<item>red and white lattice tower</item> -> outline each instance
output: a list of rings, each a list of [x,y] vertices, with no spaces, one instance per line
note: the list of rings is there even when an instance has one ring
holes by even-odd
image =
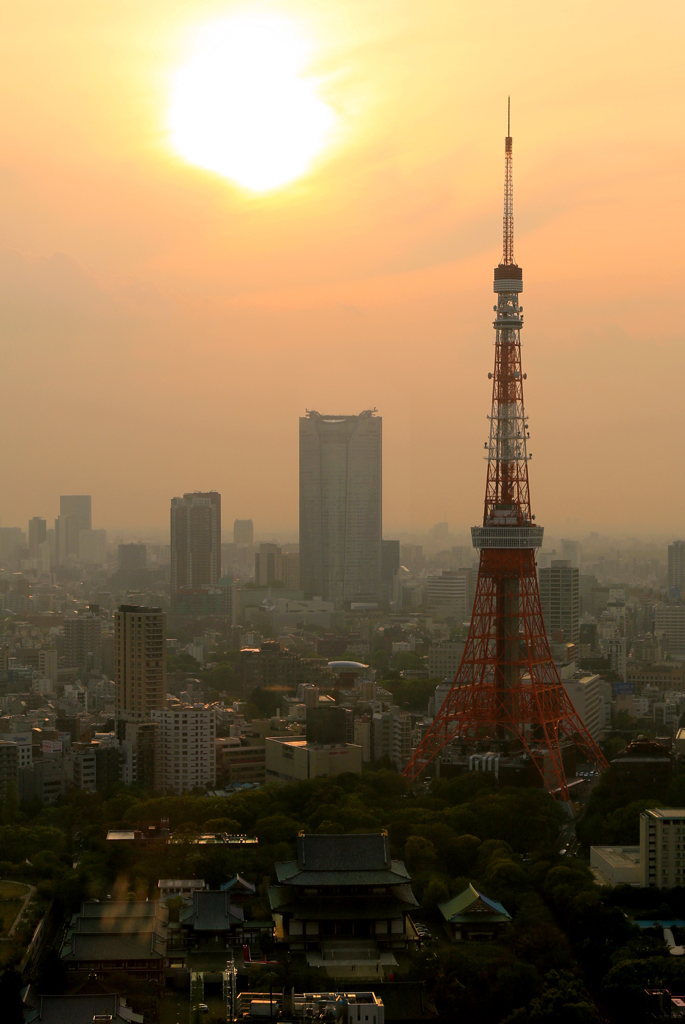
[[[472,528],[472,542],[481,555],[472,618],[461,663],[450,691],[403,774],[415,780],[449,743],[468,752],[495,750],[505,754],[530,754],[548,790],[564,801],[570,800],[561,749],[572,742],[597,766],[604,769],[607,763],[563,687],[549,647],[542,616],[534,552],[542,545],[543,527],[536,525],[530,508],[527,441],[529,433],[524,407],[520,333],[523,321],[519,298],[522,288],[522,269],[514,262],[512,140],[509,128],[505,146],[504,233],[502,262],[494,270],[494,290],[497,295],[494,369],[489,439],[487,443],[487,474],[483,526]]]

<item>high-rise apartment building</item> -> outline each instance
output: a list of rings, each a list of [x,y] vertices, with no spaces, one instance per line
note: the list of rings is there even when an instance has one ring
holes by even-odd
[[[300,456],[300,573],[302,589],[307,593],[341,605],[345,602],[377,602],[381,591],[382,510],[382,418],[369,411],[349,416],[326,416],[312,411],[299,420]]]
[[[97,672],[101,671],[101,632],[102,620],[99,614],[95,614],[91,611],[77,613],[75,617],[65,618],[63,624],[64,646],[64,656],[66,668]]]
[[[672,599],[679,600],[685,600],[685,541],[679,540],[675,540],[668,548],[668,581],[669,595]]]
[[[171,499],[171,583],[173,596],[182,592],[197,592],[208,586],[215,586],[221,576],[221,496],[217,491],[185,493],[182,498],[176,497]]]
[[[28,524],[29,557],[35,559],[39,557],[40,545],[46,542],[47,536],[47,527],[46,520],[40,517],[33,517]]]
[[[242,520],[235,519],[234,523],[233,534],[235,544],[242,546],[251,546],[254,542],[254,529],[252,519]]]
[[[579,638],[579,570],[571,565],[568,560],[552,560],[551,567],[539,569],[539,582],[541,605],[546,632],[549,637],[562,630],[564,642],[577,643]]]
[[[191,791],[197,787],[203,788],[216,786],[216,713],[209,705],[195,704],[168,709],[163,707],[152,712],[151,719],[160,725],[159,741],[161,753],[161,783],[164,791],[179,794]]]
[[[115,615],[115,704],[117,716],[123,720],[136,721],[149,719],[151,711],[164,707],[166,698],[166,614],[159,608],[121,605]]]

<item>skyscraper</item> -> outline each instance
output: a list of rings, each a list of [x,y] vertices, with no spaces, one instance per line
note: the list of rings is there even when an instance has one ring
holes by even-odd
[[[118,718],[133,721],[147,720],[152,711],[165,707],[166,692],[166,614],[159,608],[121,605],[115,615],[115,707]]]
[[[668,581],[669,595],[672,599],[681,600],[685,597],[685,541],[679,540],[675,540],[668,548]]]
[[[47,537],[47,527],[45,519],[38,517],[33,517],[29,522],[28,527],[29,557],[33,559],[38,558],[40,545],[46,541]]]
[[[546,632],[551,637],[555,632],[563,631],[565,643],[577,643],[579,638],[579,570],[571,565],[568,560],[553,560],[550,568],[539,569],[539,580],[540,598]]]
[[[208,586],[216,585],[221,575],[221,495],[213,491],[187,493],[181,498],[176,497],[171,499],[171,577],[172,595],[190,591],[199,591]]]
[[[382,419],[369,410],[357,415],[327,417],[312,410],[299,420],[300,448],[300,565],[301,587],[307,593],[341,605],[345,602],[374,602],[379,599],[381,588],[382,516]]]
[[[58,564],[64,564],[70,556],[79,557],[79,535],[81,530],[92,530],[91,495],[62,495],[60,499],[60,515],[55,521],[55,532],[56,560]]]
[[[244,546],[251,546],[254,541],[254,531],[252,519],[242,520],[235,519],[234,524],[233,532],[234,536],[234,544]]]

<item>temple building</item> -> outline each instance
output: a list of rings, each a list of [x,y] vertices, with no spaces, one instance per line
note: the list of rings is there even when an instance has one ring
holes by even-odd
[[[355,965],[358,978],[363,967],[368,974],[382,975],[382,967],[397,963],[389,950],[408,948],[419,940],[410,914],[418,905],[411,888],[411,879],[403,862],[391,859],[388,833],[375,834],[301,834],[297,840],[297,860],[276,863],[278,884],[269,888],[269,897],[274,919],[276,941],[286,943],[291,951],[307,951],[309,966]]]
[[[464,941],[473,940],[486,941],[496,939],[502,928],[511,921],[511,917],[502,904],[490,899],[477,890],[473,885],[469,884],[468,888],[448,902],[439,905],[439,909],[445,921],[450,938],[454,941]]]

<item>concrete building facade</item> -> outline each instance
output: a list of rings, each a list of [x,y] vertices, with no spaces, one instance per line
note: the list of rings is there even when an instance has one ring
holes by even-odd
[[[550,567],[539,569],[539,581],[541,604],[546,631],[550,639],[556,633],[563,631],[563,640],[572,643],[578,643],[579,637],[580,602],[579,595],[579,570],[571,565],[569,560],[553,560]]]
[[[132,721],[149,719],[151,711],[163,708],[166,700],[166,615],[161,608],[153,608],[130,605],[121,605],[115,615],[115,705],[118,718]]]
[[[212,708],[202,703],[171,708],[162,708],[152,711],[149,717],[160,726],[159,738],[162,775],[162,787],[164,791],[179,794],[198,788],[213,788],[216,784],[216,714]]]
[[[353,416],[324,416],[312,411],[299,420],[300,456],[300,575],[302,588],[309,596],[319,596],[340,606],[347,602],[378,602],[381,592],[382,525],[382,418],[369,411]]]
[[[640,883],[642,887],[654,886],[664,889],[685,884],[685,808],[655,808],[646,811],[640,815]]]
[[[197,591],[209,586],[216,586],[221,576],[221,496],[216,491],[188,493],[171,499],[171,582],[172,596],[185,591]]]

